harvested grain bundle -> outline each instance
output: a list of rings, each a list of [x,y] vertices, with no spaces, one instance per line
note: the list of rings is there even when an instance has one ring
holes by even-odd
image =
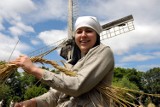
[[[16,71],[17,67],[15,65],[11,65],[5,62],[1,63],[0,64],[0,83],[2,83],[12,74]]]
[[[3,83],[11,74],[15,72],[18,67],[12,64],[11,64],[4,62],[0,64],[0,83]],[[32,56],[31,61],[37,63],[35,62],[50,64],[54,67],[60,71],[65,73],[65,74],[74,76],[77,74],[73,72],[72,72],[69,70],[65,68],[58,65],[55,61],[51,61],[49,60],[43,59],[40,57],[33,57]]]
[[[99,84],[96,88],[107,100],[108,96],[111,100],[111,106],[116,107],[138,107],[138,105],[137,105],[133,102],[130,100],[132,99],[134,100],[135,99],[133,95],[130,93],[135,93],[141,95],[145,95],[157,97],[160,97],[160,95],[158,94],[150,94],[144,93],[140,91],[128,89],[127,88],[123,88],[112,86],[110,86],[110,87],[105,84],[106,83],[103,83]],[[59,66],[55,61],[52,61],[44,59],[40,57],[34,57],[30,59],[32,60],[30,61],[34,62],[38,62],[42,63],[51,64],[53,67],[66,74],[67,75],[74,76],[78,75],[75,72],[71,71],[68,69],[64,67]],[[3,63],[1,64],[0,65],[0,82],[4,82],[10,75],[16,71],[17,68],[18,67],[12,64],[7,63]]]

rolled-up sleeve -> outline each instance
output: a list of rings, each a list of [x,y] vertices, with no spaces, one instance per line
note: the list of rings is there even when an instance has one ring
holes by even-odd
[[[97,49],[98,47],[88,52],[86,56],[78,62],[77,63],[73,68],[72,70],[77,72],[77,75],[73,77],[63,74],[65,73],[56,74],[51,72],[45,71],[43,75],[42,81],[55,89],[60,91],[66,94],[73,96],[78,96],[85,93],[89,91],[94,87],[103,79],[105,75],[113,69],[114,63],[113,53],[109,47],[105,47],[98,49]]]

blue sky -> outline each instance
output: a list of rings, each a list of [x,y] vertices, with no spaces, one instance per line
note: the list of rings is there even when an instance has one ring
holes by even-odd
[[[99,19],[101,24],[104,24],[131,14],[133,15],[134,19],[135,30],[124,34],[122,34],[113,38],[102,41],[104,44],[109,45],[112,49],[115,55],[116,67],[132,68],[136,68],[137,70],[144,71],[148,70],[154,67],[160,67],[160,39],[159,35],[160,29],[160,8],[159,10],[160,0],[136,0],[132,1],[126,0],[74,0],[78,1],[76,14],[79,16],[84,15],[90,15],[95,16]],[[1,0],[0,3],[0,60],[8,60],[11,53],[19,38],[18,44],[10,60],[17,58],[20,54],[27,54],[43,47],[54,43],[57,41],[67,37],[67,12],[68,0],[5,0]],[[58,51],[51,53],[52,59],[53,59],[58,61],[62,59],[58,56]]]

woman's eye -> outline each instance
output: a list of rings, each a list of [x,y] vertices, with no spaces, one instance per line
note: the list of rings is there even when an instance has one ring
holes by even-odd
[[[82,33],[82,31],[78,31],[75,33],[80,34]]]
[[[88,33],[94,32],[93,31],[89,29],[90,30],[86,30],[87,34]]]

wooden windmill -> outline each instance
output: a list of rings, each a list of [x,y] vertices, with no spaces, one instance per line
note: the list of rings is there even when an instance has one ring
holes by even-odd
[[[111,38],[124,33],[134,30],[133,17],[132,15],[129,15],[125,17],[119,19],[106,24],[102,25],[103,31],[100,36],[101,40],[103,40]],[[76,17],[74,17],[74,11],[75,13],[73,6],[77,7],[76,6],[77,4],[76,2],[78,1],[72,0],[68,0],[68,39],[65,45],[61,50],[61,54],[60,55],[64,58],[68,60],[72,60],[72,59],[74,56],[74,50],[73,33],[74,32],[73,29],[74,19],[76,19]]]
[[[74,42],[73,38],[74,26],[73,26],[76,19],[78,15],[76,13],[78,12],[76,11],[78,4],[78,0],[68,0],[68,37],[59,41],[56,42],[49,46],[47,46],[37,50],[30,53],[29,56],[38,56],[42,57],[59,48],[61,48],[61,50],[60,54],[64,59],[68,60],[72,60],[75,54],[74,53]],[[106,24],[102,25],[103,31],[100,36],[100,39],[103,40],[111,38],[124,33],[131,31],[135,29],[134,26],[133,22],[134,20],[132,15],[129,15],[124,17],[113,21]]]

